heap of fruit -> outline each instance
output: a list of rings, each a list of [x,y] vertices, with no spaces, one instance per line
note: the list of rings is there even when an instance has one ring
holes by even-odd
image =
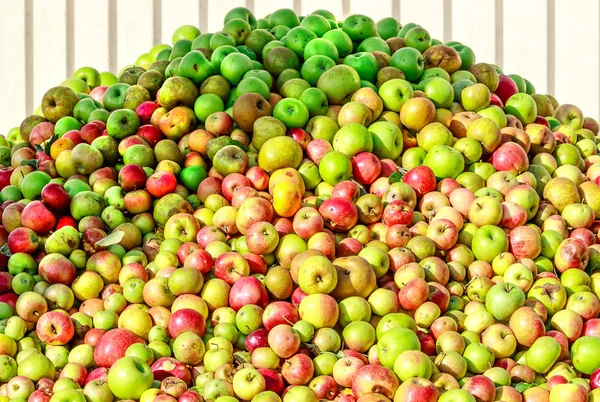
[[[497,65],[476,62],[472,49],[458,42],[441,43],[420,26],[353,15],[338,23],[330,12],[318,11],[303,18],[284,8],[258,21],[245,7],[228,12],[222,31],[207,35],[188,25],[175,31],[172,46],[158,45],[116,76],[87,67],[44,95],[39,110],[2,138],[0,181],[0,401],[105,402],[120,400],[199,402],[315,402],[322,399],[347,402],[600,401],[600,223],[600,140],[598,123],[575,106],[535,92],[533,84],[517,75],[505,75]]]

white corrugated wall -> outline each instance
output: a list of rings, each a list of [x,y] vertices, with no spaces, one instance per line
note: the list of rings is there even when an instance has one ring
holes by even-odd
[[[214,32],[222,27],[223,15],[234,6],[247,6],[259,17],[281,7],[288,7],[305,15],[318,8],[328,8],[341,19],[350,14],[363,13],[377,20],[386,16],[394,16],[404,23],[413,21],[423,25],[436,39],[460,41],[472,47],[479,61],[497,62],[508,73],[517,73],[531,80],[539,92],[554,94],[560,102],[576,103],[588,116],[600,117],[600,1],[596,0],[0,0],[0,133],[4,133],[17,124],[38,105],[45,90],[63,81],[78,67],[90,65],[100,70],[118,71],[122,66],[132,63],[153,45],[162,42],[169,43],[173,29],[184,24],[195,24],[204,32]]]

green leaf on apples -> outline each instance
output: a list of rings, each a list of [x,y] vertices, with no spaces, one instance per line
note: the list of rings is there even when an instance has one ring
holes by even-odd
[[[110,234],[102,239],[95,243],[96,246],[107,247],[117,244],[122,240],[125,234],[124,232],[119,230],[120,231],[115,231]]]
[[[53,134],[49,140],[46,143],[43,149],[36,144],[36,149],[38,149],[38,152],[44,151],[46,154],[46,155],[50,155],[51,145],[59,139],[59,137],[57,134]],[[37,148],[39,147],[40,149]]]
[[[44,148],[42,148],[39,144],[35,144],[35,148],[38,153],[43,152],[44,152]]]
[[[243,150],[245,152],[246,152],[250,149],[247,146],[236,140],[231,140],[228,145],[233,145],[237,146]]]
[[[31,166],[34,170],[37,170],[38,169],[39,161],[36,159],[29,159],[25,160],[22,160],[20,163],[21,166],[25,166],[27,165]]]
[[[514,388],[520,393],[522,393],[531,388],[535,386],[535,384],[529,383],[519,383],[514,386]]]
[[[395,172],[391,174],[388,179],[389,180],[389,184],[391,184],[402,181],[403,175],[399,172]]]
[[[4,244],[1,248],[0,246],[0,253],[3,254],[8,257],[11,257],[12,255],[8,246],[8,244]]]

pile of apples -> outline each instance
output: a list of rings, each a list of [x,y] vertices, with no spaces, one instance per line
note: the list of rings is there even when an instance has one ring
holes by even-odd
[[[365,15],[351,15],[342,22],[323,9],[302,18],[285,8],[257,20],[245,7],[228,11],[222,31],[202,34],[196,27],[183,26],[174,33],[172,45],[157,45],[117,75],[85,67],[44,95],[38,110],[0,140],[0,402],[110,402],[114,400],[152,402],[318,402],[463,402],[522,401],[579,402],[600,400],[600,140],[598,122],[572,104],[560,104],[551,96],[536,93],[532,84],[518,75],[507,75],[496,65],[476,61],[473,50],[458,42],[441,43],[420,26],[386,18],[376,23]]]

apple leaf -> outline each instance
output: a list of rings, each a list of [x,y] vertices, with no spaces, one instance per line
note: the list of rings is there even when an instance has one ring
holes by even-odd
[[[403,175],[399,172],[395,172],[391,174],[388,179],[390,184],[391,184],[402,181],[402,179]]]
[[[107,247],[117,244],[122,240],[125,234],[123,231],[114,231],[109,235],[100,240],[95,243],[96,246]]]
[[[229,145],[233,145],[237,146],[243,150],[245,152],[246,152],[250,149],[249,148],[240,142],[236,140],[231,140],[230,142],[229,140]]]
[[[46,155],[50,155],[51,145],[59,139],[59,135],[55,134],[51,136],[51,137],[46,143],[43,150],[44,151]],[[40,150],[37,151],[40,152]],[[37,144],[36,147],[37,149]]]
[[[4,244],[1,248],[0,246],[0,253],[3,254],[8,257],[11,257],[12,255],[8,246],[8,244]]]
[[[524,392],[530,388],[534,387],[535,385],[531,383],[519,383],[514,386],[514,387],[519,393],[523,393]]]
[[[38,169],[39,161],[36,159],[29,159],[25,160],[22,160],[20,163],[21,166],[25,166],[27,165],[31,166],[34,170],[37,170]]]

